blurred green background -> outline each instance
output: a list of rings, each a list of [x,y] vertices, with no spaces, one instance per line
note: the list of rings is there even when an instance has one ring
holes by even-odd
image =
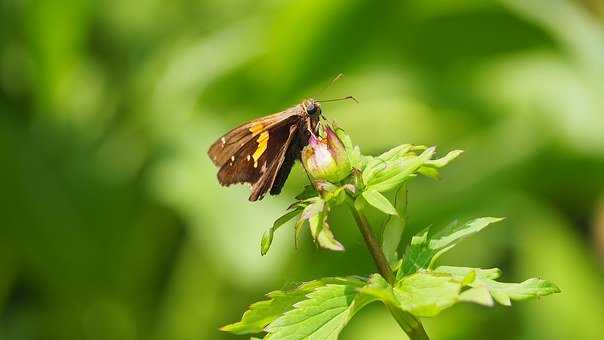
[[[241,122],[294,105],[306,96],[315,96],[341,71],[346,77],[320,96],[355,95],[361,104],[346,102],[324,104],[324,113],[344,128],[365,153],[377,153],[401,143],[438,145],[441,153],[458,148],[467,152],[444,171],[440,182],[417,178],[410,186],[410,230],[466,217],[505,216],[509,218],[449,253],[441,263],[503,268],[505,281],[519,281],[536,275],[557,283],[564,293],[507,307],[458,306],[424,323],[433,339],[601,339],[604,313],[604,4],[598,0],[408,1],[333,0],[283,1],[236,0],[164,1],[0,0],[0,339],[233,339],[216,328],[239,318],[246,307],[268,291],[321,276],[373,273],[373,264],[347,211],[335,211],[331,226],[348,251],[338,254],[315,249],[308,237],[300,250],[294,250],[292,227],[280,229],[269,255],[260,257],[259,236],[288,205],[307,180],[297,165],[282,195],[249,204],[247,187],[220,188],[206,150],[217,137]],[[343,339],[399,339],[403,335],[385,309],[376,304],[360,312],[342,334]]]

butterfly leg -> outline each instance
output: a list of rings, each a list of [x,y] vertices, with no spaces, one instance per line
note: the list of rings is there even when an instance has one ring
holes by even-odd
[[[314,128],[313,130],[312,125],[310,119],[308,119],[307,121],[306,119],[307,128],[311,135],[315,138],[317,138],[317,137],[314,132]]]

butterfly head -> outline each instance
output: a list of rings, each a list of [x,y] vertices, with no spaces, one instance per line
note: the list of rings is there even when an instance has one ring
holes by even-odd
[[[321,114],[321,107],[319,102],[311,98],[305,100],[302,104],[302,105],[304,109],[309,115],[313,116],[317,116]]]

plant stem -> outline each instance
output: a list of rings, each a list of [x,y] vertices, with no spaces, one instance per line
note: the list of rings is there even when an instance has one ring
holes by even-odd
[[[361,233],[365,241],[367,247],[373,259],[380,274],[392,285],[395,283],[395,277],[382,250],[373,234],[372,230],[366,217],[362,212],[362,208],[355,202],[351,207],[354,218]],[[389,310],[399,325],[405,332],[411,340],[430,340],[424,329],[420,321],[412,315],[393,306],[386,304]]]
[[[368,221],[363,213],[355,203],[352,210],[355,220],[364,239],[367,247],[375,263],[380,274],[392,285],[395,281],[395,277],[381,248],[374,236]]]
[[[421,323],[417,318],[410,314],[397,308],[390,305],[386,305],[392,315],[399,325],[405,332],[411,340],[429,340],[429,338],[423,327]]]

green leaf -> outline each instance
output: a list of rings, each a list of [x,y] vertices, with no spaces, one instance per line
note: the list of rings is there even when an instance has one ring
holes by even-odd
[[[319,246],[325,249],[336,251],[344,251],[345,249],[343,245],[335,239],[335,237],[328,223],[324,219],[324,215],[320,214],[310,219],[309,222],[310,230],[314,240],[316,241]],[[323,222],[319,223],[322,218]]]
[[[411,149],[411,145],[407,144],[404,144],[391,149],[376,157],[367,156],[367,163],[364,169],[363,174],[363,181],[369,180],[374,176],[376,172],[381,171],[388,167],[388,162],[390,162],[395,158],[401,158]]]
[[[273,238],[274,230],[273,228],[269,228],[269,229],[265,231],[261,239],[261,254],[262,256],[266,255],[266,254],[270,248]]]
[[[433,270],[435,272],[451,274],[455,279],[461,280],[465,277],[471,272],[475,272],[475,280],[481,281],[482,280],[488,280],[486,279],[495,280],[501,276],[501,270],[497,268],[484,269],[478,268],[461,267],[451,266],[440,266]]]
[[[261,242],[261,255],[266,255],[269,250],[273,240],[274,232],[280,227],[284,224],[288,222],[296,216],[299,215],[304,208],[303,202],[296,202],[298,203],[288,208],[293,210],[287,212],[281,216],[274,222],[272,227],[265,231],[262,237]]]
[[[316,243],[317,237],[322,230],[327,216],[329,211],[329,206],[323,202],[321,211],[309,217],[308,220],[311,233]]]
[[[304,224],[307,221],[303,219],[299,219],[296,223],[295,226],[295,230],[294,245],[297,250],[299,247],[301,235]]]
[[[364,279],[355,277],[328,277],[303,283],[292,289],[274,291],[267,294],[269,299],[252,304],[249,308],[243,315],[241,321],[221,327],[221,330],[237,334],[248,334],[264,332],[266,327],[272,322],[287,312],[294,309],[297,303],[306,299],[308,294],[325,285],[342,285],[357,288],[362,287],[366,282]]]
[[[314,185],[320,194],[322,199],[326,202],[330,202],[333,204],[337,205],[343,202],[345,198],[345,190],[346,186],[338,186],[326,181],[318,181],[314,181]]]
[[[505,305],[510,305],[510,300],[520,300],[557,293],[559,289],[553,283],[539,279],[530,279],[521,283],[502,283],[493,280],[500,275],[499,269],[488,269],[442,266],[433,271],[422,271],[402,278],[393,287],[378,274],[372,275],[365,286],[359,289],[362,294],[370,296],[383,302],[388,305],[395,307],[419,317],[428,317],[435,316],[443,310],[459,302],[469,302],[489,306],[494,304],[493,300]]]
[[[385,152],[378,156],[376,162],[387,162],[404,156],[411,150],[413,146],[409,144],[404,144],[399,146],[398,146],[391,149]]]
[[[480,231],[490,224],[503,220],[503,218],[487,217],[483,217],[472,220],[465,223],[459,223],[455,222],[450,224],[446,227],[436,232],[431,238],[431,246],[436,249],[443,249],[451,245],[454,245],[461,240]]]
[[[443,254],[465,238],[470,236],[480,231],[490,224],[503,220],[501,218],[485,217],[472,220],[465,223],[460,223],[454,222],[442,229],[434,233],[430,232],[433,230],[427,230],[413,237],[410,244],[405,253],[403,264],[397,274],[397,279],[415,272],[421,269],[427,269],[432,268],[435,261]]]
[[[266,328],[268,334],[266,338],[271,340],[284,339],[292,340],[299,339],[336,339],[343,328],[356,312],[376,298],[360,293],[358,289],[362,286],[362,282],[347,281],[336,284],[327,284],[316,289],[307,295],[306,299],[295,304],[295,308],[287,312],[269,324]]]
[[[308,220],[312,217],[322,212],[325,205],[325,202],[319,197],[314,197],[305,201],[309,203],[306,207],[305,207],[300,218],[302,220]]]
[[[312,281],[303,284],[289,291],[274,291],[267,294],[270,299],[252,304],[249,308],[243,315],[241,321],[222,327],[220,330],[237,334],[247,334],[263,332],[265,327],[284,313],[294,308],[294,304],[305,299],[307,294],[319,287],[325,284],[321,281]]]
[[[400,308],[413,314],[420,317],[428,317],[435,316],[443,310],[455,304],[459,299],[459,294],[462,286],[460,282],[453,279],[451,275],[435,273],[421,272],[405,277],[397,282],[393,290]]]
[[[435,168],[423,166],[422,166],[418,169],[418,173],[424,176],[434,179],[438,179],[440,178],[438,170]]]
[[[488,289],[482,285],[478,287],[473,287],[467,290],[463,291],[460,295],[460,301],[465,302],[469,302],[479,304],[486,306],[493,306],[493,299]]]
[[[309,221],[317,215],[322,213],[325,206],[325,202],[319,197],[313,197],[304,201],[307,205],[302,211],[301,215],[295,226],[295,242],[297,248],[298,246],[301,232],[305,222]]]
[[[536,297],[549,295],[555,293],[559,293],[560,289],[554,284],[548,281],[536,278],[532,278],[520,283],[505,283],[493,281],[491,280],[487,282],[487,287],[495,300],[499,303],[507,306],[511,305],[511,300],[515,300],[518,301]]]
[[[304,201],[307,205],[302,211],[301,215],[295,227],[295,242],[297,248],[302,229],[306,222],[308,223],[311,234],[316,244],[323,248],[336,251],[343,251],[344,249],[343,245],[336,240],[333,233],[326,221],[330,208],[326,201],[319,197],[313,197]]]
[[[392,215],[398,215],[397,211],[387,198],[377,191],[369,190],[362,193],[363,198],[371,205],[381,211],[387,214]]]
[[[428,236],[428,232],[427,230],[415,236],[414,235],[403,257],[403,263],[396,276],[397,280],[406,275],[412,274],[420,269],[427,269],[432,258],[436,251],[430,248]]]
[[[400,309],[400,304],[397,298],[394,293],[393,287],[379,274],[371,274],[367,283],[364,287],[359,288],[359,292],[366,295],[371,296],[379,300],[388,305],[393,306]]]
[[[473,288],[469,290],[478,289],[486,290],[498,303],[508,306],[511,305],[511,300],[521,300],[558,293],[561,291],[555,284],[545,280],[535,278],[529,279],[521,283],[506,283],[495,281],[501,274],[500,270],[496,268],[488,269],[441,266],[435,269],[436,272],[451,274],[455,279],[459,279],[466,275],[472,271],[476,273],[475,279],[467,285]],[[465,298],[467,299],[469,294],[478,294],[475,292],[466,294]]]
[[[296,216],[300,214],[302,208],[295,208],[297,209],[288,212],[278,218],[273,224],[273,225],[271,229],[275,232],[279,227],[288,222]]]
[[[381,192],[390,190],[418,174],[433,178],[438,178],[438,168],[444,167],[451,161],[460,155],[463,151],[459,150],[450,151],[445,157],[437,159],[431,159],[434,155],[435,151],[434,147],[427,148],[423,146],[415,146],[406,144],[394,148],[384,153],[377,157],[369,157],[365,168],[363,172],[363,181],[367,186],[368,190],[375,190]],[[415,152],[422,152],[419,156]]]
[[[450,152],[445,156],[441,158],[433,160],[428,160],[416,171],[421,175],[435,179],[439,179],[439,173],[438,169],[443,167],[463,153],[463,150],[455,150]]]
[[[433,160],[429,160],[425,162],[425,166],[430,166],[438,168],[441,168],[445,166],[450,162],[462,154],[464,152],[461,150],[454,150],[450,152],[445,156],[441,158]]]
[[[363,294],[368,295],[380,300],[389,305],[400,309],[420,317],[429,317],[434,316],[459,301],[462,284],[458,281],[454,280],[450,274],[422,272],[405,277],[396,283],[394,287],[390,285],[380,276],[376,274],[372,275],[369,280],[367,285],[359,290]]]
[[[369,171],[363,173],[363,179],[366,186],[367,190],[373,190],[381,192],[387,191],[400,185],[411,177],[415,176],[415,172],[427,161],[432,157],[435,151],[435,147],[430,147],[418,156],[408,156],[394,157],[390,160],[382,163],[378,163]]]
[[[336,128],[336,134],[343,144],[347,154],[350,163],[353,168],[361,169],[365,167],[365,160],[358,146],[353,146],[350,136],[346,134],[344,130],[340,128]]]

